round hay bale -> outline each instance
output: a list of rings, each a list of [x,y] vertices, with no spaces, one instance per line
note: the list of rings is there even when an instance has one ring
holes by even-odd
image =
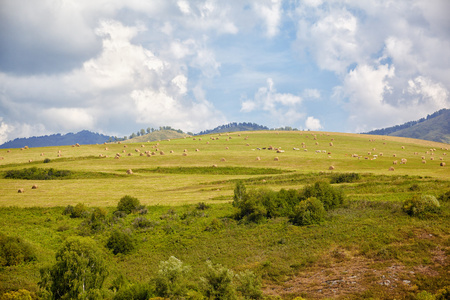
[[[405,146],[402,146],[401,149],[405,149]]]
[[[170,150],[170,153],[174,153],[174,151],[172,150]]]
[[[379,156],[383,156],[383,153],[379,153]]]
[[[151,155],[156,155],[156,152],[151,152]]]
[[[44,156],[44,153],[41,153],[40,156]]]
[[[57,157],[61,157],[63,155],[59,154],[58,153]]]
[[[393,163],[395,165],[397,165],[398,161],[396,160],[394,160]]]
[[[426,164],[426,160],[422,160],[422,163],[425,164]]]
[[[139,153],[141,151],[139,149],[135,149],[135,152]]]
[[[126,172],[126,174],[131,175],[133,174],[133,171],[130,169],[129,168]]]
[[[205,143],[209,145],[210,144],[208,140],[207,142]]]
[[[333,146],[333,142],[331,142],[330,141],[329,146]]]
[[[123,148],[122,153],[126,153],[126,150],[124,149]]]
[[[315,142],[315,145],[319,145],[319,143],[317,142]]]
[[[246,146],[250,146],[251,145],[247,143]]]
[[[329,170],[334,170],[336,168],[333,166],[331,166],[330,165]]]
[[[18,193],[24,193],[25,192],[24,188],[19,188],[18,191]]]
[[[76,147],[80,147],[80,144],[78,143],[75,144]]]
[[[430,157],[430,160],[434,160],[434,157]]]
[[[280,158],[276,157],[275,156],[274,161],[279,161],[279,159]]]
[[[227,160],[225,158],[221,158],[221,161],[224,162]]]
[[[38,188],[37,184],[34,184],[32,187],[32,189],[37,189]]]
[[[425,158],[425,156],[422,156],[421,159],[424,160]]]
[[[129,153],[126,155],[131,156],[132,156],[132,153]]]
[[[394,167],[391,166],[388,170],[389,171],[394,171],[395,170]]]
[[[184,149],[183,152],[185,152],[185,153],[189,151],[186,149]]]
[[[124,145],[124,148],[127,148],[127,145]]]
[[[165,155],[164,151],[160,151],[160,155]]]
[[[140,153],[140,156],[145,156],[145,154],[144,153]]]
[[[441,166],[445,166],[446,165],[445,162],[441,162],[440,165]]]
[[[108,151],[109,150],[106,146],[105,149],[105,151]]]
[[[185,152],[184,151],[183,156],[187,156],[189,155]]]
[[[147,157],[151,157],[151,154],[149,153],[147,153]]]
[[[29,162],[30,163],[34,161],[30,159]]]
[[[256,160],[259,161],[262,159],[259,157],[257,157]]]
[[[120,156],[116,156],[113,158],[118,159],[120,158]]]
[[[371,155],[371,152],[369,150],[368,155]]]
[[[141,146],[142,148],[146,146],[142,144]]]
[[[396,154],[393,154],[393,157],[396,157]]]
[[[229,147],[224,148],[227,150],[229,150]]]
[[[217,165],[215,164],[212,165],[213,168],[217,168]]]
[[[194,151],[198,152],[201,150],[197,149]]]
[[[203,139],[201,138],[197,139],[200,141]]]

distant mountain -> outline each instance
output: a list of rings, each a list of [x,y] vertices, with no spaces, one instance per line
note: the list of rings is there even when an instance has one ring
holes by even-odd
[[[78,144],[82,145],[91,144],[100,144],[106,142],[112,137],[101,134],[95,133],[85,130],[84,130],[77,133],[57,134],[36,137],[24,138],[16,138],[15,140],[9,141],[1,145],[0,146],[1,149],[10,148],[22,148],[26,146],[30,147],[62,146],[65,145],[73,145]]]
[[[139,143],[157,141],[162,140],[173,139],[182,138],[188,136],[188,134],[173,130],[168,130],[164,129],[162,130],[157,130],[147,134],[141,136],[137,136],[127,140],[123,141],[123,143]]]
[[[450,109],[442,109],[426,117],[416,121],[411,121],[403,124],[387,128],[374,130],[366,133],[366,134],[381,135],[386,135],[402,137],[406,137],[427,140],[445,143],[450,143]]]
[[[217,133],[231,132],[242,131],[250,131],[265,130],[269,130],[269,128],[265,126],[260,125],[253,123],[238,123],[235,122],[219,126],[211,130],[208,130],[202,131],[195,135],[201,135]]]

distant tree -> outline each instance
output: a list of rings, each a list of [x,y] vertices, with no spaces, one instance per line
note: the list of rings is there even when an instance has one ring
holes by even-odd
[[[41,280],[38,284],[41,288],[47,291],[49,299],[100,299],[100,290],[108,273],[106,267],[103,256],[96,247],[93,241],[76,237],[70,237],[56,253],[56,264],[49,268],[44,268],[40,270]]]
[[[143,129],[140,130],[140,135],[142,136],[146,134],[146,131]]]
[[[148,134],[151,133],[151,129],[149,126],[146,130],[147,135]]]
[[[131,139],[136,137],[137,135],[134,133],[132,133],[129,138]]]

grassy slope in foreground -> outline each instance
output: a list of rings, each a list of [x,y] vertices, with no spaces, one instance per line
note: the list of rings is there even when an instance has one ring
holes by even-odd
[[[229,201],[233,192],[234,179],[262,178],[258,182],[272,188],[293,187],[289,182],[273,185],[266,179],[282,178],[294,174],[350,172],[367,173],[401,176],[406,175],[428,176],[438,179],[449,180],[448,166],[439,166],[447,160],[448,144],[394,137],[318,132],[285,132],[259,131],[241,133],[219,134],[150,143],[91,145],[76,147],[47,147],[41,148],[0,150],[0,172],[33,167],[67,170],[81,174],[74,179],[45,181],[0,179],[0,206],[63,206],[80,202],[95,206],[113,206],[122,195],[129,194],[139,198],[144,205],[176,205],[200,202]],[[195,174],[171,173],[138,172],[159,167],[166,168],[180,167],[199,168]],[[270,169],[278,169],[291,172],[291,174],[253,175],[238,170],[243,167]],[[197,172],[203,168],[213,168],[213,166],[231,168],[236,167],[236,171],[218,175],[213,172]],[[271,146],[282,149],[282,153],[272,150],[262,149]],[[128,169],[136,170],[133,175],[125,176]],[[18,194],[18,188],[24,188],[26,193]],[[407,159],[407,164],[400,164],[401,159]],[[30,189],[35,184],[39,185],[39,189]],[[45,158],[51,159],[50,163],[43,163]],[[390,167],[394,167],[395,171],[388,171]],[[120,153],[120,159],[113,158]],[[300,187],[302,182],[294,181]],[[329,170],[330,166],[334,166],[334,170]]]

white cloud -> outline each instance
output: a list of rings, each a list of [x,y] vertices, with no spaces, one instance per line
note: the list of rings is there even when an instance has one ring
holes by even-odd
[[[321,94],[319,90],[315,89],[305,89],[303,92],[303,97],[309,99],[319,99],[321,96]]]
[[[310,116],[306,119],[305,124],[306,129],[312,130],[314,131],[319,130],[323,128],[320,122],[320,120],[315,118],[311,116]]]
[[[282,0],[269,0],[267,1],[259,1],[255,3],[255,10],[260,16],[266,24],[266,33],[269,38],[273,37],[277,35],[279,31],[279,28],[282,15],[282,6],[281,8]]]
[[[278,93],[274,86],[274,82],[271,78],[267,78],[267,86],[261,87],[258,90],[255,94],[253,99],[242,101],[241,106],[241,112],[248,113],[254,111],[262,111],[267,112],[274,123],[279,124],[292,124],[302,117],[303,117],[303,113],[296,112],[302,102],[302,97],[287,93]]]

